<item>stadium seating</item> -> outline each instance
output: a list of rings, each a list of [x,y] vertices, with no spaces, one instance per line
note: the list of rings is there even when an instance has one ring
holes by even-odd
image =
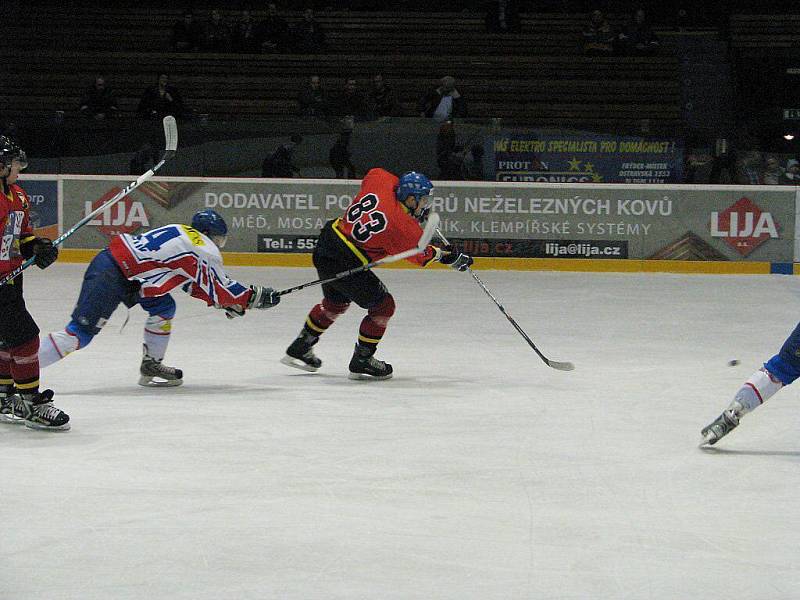
[[[76,115],[79,98],[97,73],[105,76],[108,86],[116,91],[122,111],[132,115],[144,88],[153,84],[159,72],[168,72],[192,111],[223,119],[252,119],[297,113],[296,94],[312,72],[320,75],[329,91],[340,89],[346,77],[355,77],[365,88],[372,74],[381,71],[398,92],[405,115],[415,116],[418,97],[442,75],[453,75],[469,104],[471,118],[503,118],[507,123],[616,130],[635,127],[639,119],[650,119],[652,130],[673,131],[680,123],[679,65],[675,56],[587,58],[580,53],[581,29],[588,17],[584,14],[523,15],[521,33],[486,34],[482,16],[468,13],[322,12],[317,17],[327,31],[328,46],[324,55],[259,55],[172,53],[169,48],[171,27],[182,12],[175,8],[122,9],[105,6],[74,9],[25,7],[0,42],[6,61],[9,84],[0,97],[6,116],[45,116],[61,109],[67,117]],[[425,32],[409,44],[408,31]],[[298,20],[298,12],[285,15],[290,22]],[[236,13],[223,11],[223,16],[230,22]],[[254,20],[263,19],[263,13],[254,10]]]

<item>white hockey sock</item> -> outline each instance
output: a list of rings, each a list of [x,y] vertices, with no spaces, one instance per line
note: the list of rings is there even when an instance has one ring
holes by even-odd
[[[40,368],[46,367],[58,361],[79,348],[79,341],[77,337],[65,330],[50,333],[41,340],[38,354],[39,360]]]
[[[782,383],[772,377],[766,369],[763,367],[750,376],[739,390],[734,398],[734,402],[741,404],[743,408],[743,414],[750,412],[765,402],[784,386]]]
[[[153,358],[160,361],[164,358],[169,341],[171,330],[171,319],[166,319],[156,315],[152,315],[147,318],[144,329],[144,343],[147,348],[147,354]]]

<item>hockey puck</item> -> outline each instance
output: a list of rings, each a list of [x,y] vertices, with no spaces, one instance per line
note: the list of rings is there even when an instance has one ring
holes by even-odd
[[[738,365],[740,361],[736,359],[735,359],[728,361],[728,366],[733,367]]]

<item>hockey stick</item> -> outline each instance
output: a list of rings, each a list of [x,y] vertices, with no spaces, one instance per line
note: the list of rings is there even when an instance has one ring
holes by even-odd
[[[87,215],[52,242],[54,246],[60,245],[68,238],[89,222],[96,216],[109,208],[122,199],[152,177],[164,164],[175,156],[178,142],[178,133],[175,118],[172,116],[168,116],[163,119],[164,132],[166,141],[164,154],[161,160],[148,171],[132,182],[113,197]],[[27,259],[19,266],[0,280],[0,286],[4,285],[13,280],[27,268],[35,262],[35,256]]]
[[[565,371],[571,371],[575,368],[572,362],[559,362],[548,359],[536,346],[530,338],[512,316],[508,314],[504,307],[486,286],[483,282],[470,267],[468,270],[476,282],[494,303],[506,318],[519,333],[542,360],[545,364],[554,369]],[[449,245],[449,243],[441,231],[437,228],[436,233],[445,245]]]
[[[392,255],[387,256],[383,258],[340,273],[330,278],[317,280],[309,282],[277,292],[277,295],[281,296],[287,294],[312,286],[326,284],[373,268],[380,265],[385,264],[392,263],[424,252],[437,229],[440,221],[439,215],[435,213],[430,213],[420,238],[416,246],[408,250]]]

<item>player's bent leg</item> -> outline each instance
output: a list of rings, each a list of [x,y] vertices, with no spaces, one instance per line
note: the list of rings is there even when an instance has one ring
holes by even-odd
[[[16,390],[11,372],[11,355],[4,343],[0,342],[0,423],[15,424],[22,424],[25,420],[15,414],[14,409],[14,403],[17,398],[16,394]]]
[[[39,391],[39,363],[38,359],[39,345],[38,330],[32,338],[25,342],[9,349],[12,359],[12,374],[18,394],[13,403],[14,414],[24,419],[25,427],[36,429],[58,431],[64,431],[70,428],[68,415],[53,405],[52,400],[53,394],[52,390]]]
[[[391,364],[379,360],[374,357],[377,347],[385,332],[389,321],[395,310],[395,303],[391,294],[386,293],[380,301],[368,308],[368,313],[363,319],[359,329],[358,341],[349,365],[350,378],[360,380],[368,379],[377,380],[384,380],[392,377],[393,369]]]
[[[167,294],[153,298],[141,298],[138,303],[149,313],[144,327],[143,342],[148,348],[149,355],[158,360],[163,360],[170,338],[172,321],[176,313],[176,304],[171,295]]]
[[[68,355],[77,350],[83,348],[91,342],[94,336],[90,333],[81,329],[75,322],[70,322],[64,330],[50,333],[41,340],[39,352],[39,356],[40,368],[44,368],[64,358]]]
[[[50,333],[42,341],[39,356],[41,366],[46,367],[64,358],[69,354],[87,346],[102,329],[121,302],[130,305],[129,297],[132,291],[132,284],[124,277],[108,251],[104,250],[94,257],[85,272],[78,299],[71,315],[71,320],[63,331]]]
[[[282,364],[310,372],[316,372],[322,365],[322,361],[314,354],[313,347],[319,340],[320,336],[333,324],[338,317],[345,313],[350,306],[350,302],[335,301],[325,297],[321,303],[314,306],[310,312],[302,329],[298,336],[286,350],[286,354],[281,360]]]
[[[741,418],[768,400],[784,386],[790,384],[800,375],[800,371],[792,364],[785,360],[783,356],[779,354],[772,358],[760,369],[751,375],[737,392],[734,398],[722,414],[701,430],[701,445],[712,445],[728,434],[739,425]]]
[[[176,306],[173,298],[169,294],[153,298],[141,298],[138,303],[149,313],[144,329],[143,357],[140,367],[139,385],[150,387],[174,387],[183,384],[183,373],[181,369],[162,364],[171,333],[171,323],[176,311]]]

